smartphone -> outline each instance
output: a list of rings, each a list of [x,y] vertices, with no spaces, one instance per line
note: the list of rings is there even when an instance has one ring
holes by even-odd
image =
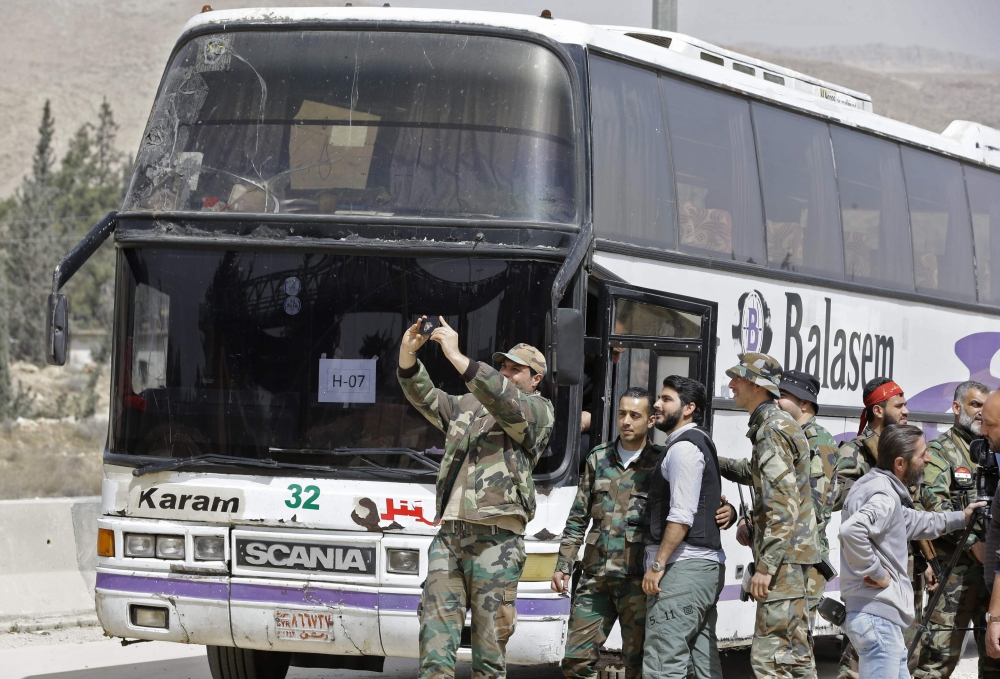
[[[420,335],[429,336],[437,328],[441,325],[440,321],[438,317],[428,317],[423,320],[420,325],[419,332]]]

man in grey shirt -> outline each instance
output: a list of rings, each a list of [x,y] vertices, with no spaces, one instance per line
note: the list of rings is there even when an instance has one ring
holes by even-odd
[[[655,406],[656,428],[668,434],[667,444],[651,480],[647,504],[649,528],[645,537],[647,570],[643,579],[643,590],[647,595],[646,635],[644,644],[643,678],[674,677],[683,679],[691,675],[700,679],[721,679],[722,674],[715,632],[717,617],[716,605],[724,585],[724,553],[721,546],[720,528],[715,519],[721,500],[721,480],[716,450],[707,432],[697,427],[706,407],[707,394],[703,385],[688,377],[668,376]]]

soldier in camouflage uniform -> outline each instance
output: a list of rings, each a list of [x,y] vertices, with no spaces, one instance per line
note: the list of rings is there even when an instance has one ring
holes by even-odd
[[[574,595],[562,671],[565,677],[591,678],[595,676],[599,650],[617,619],[620,623],[626,678],[637,679],[641,674],[647,596],[642,592],[644,526],[647,520],[645,509],[650,478],[662,449],[653,445],[648,436],[653,420],[651,395],[644,389],[632,387],[620,398],[617,416],[619,439],[596,447],[589,454],[563,534],[556,569],[552,579],[552,589],[557,592],[568,591],[576,558],[581,544],[586,544],[582,562],[582,574]]]
[[[418,333],[423,318],[406,331],[400,346],[398,377],[406,397],[419,412],[446,435],[445,451],[437,478],[436,519],[442,525],[428,551],[428,575],[423,588],[419,616],[420,679],[454,677],[456,655],[467,612],[471,607],[473,676],[479,679],[505,677],[505,646],[515,627],[517,584],[525,563],[524,529],[535,513],[535,496],[532,471],[547,444],[553,424],[553,405],[535,390],[547,370],[543,354],[530,345],[518,344],[506,353],[496,353],[493,360],[503,362],[500,371],[465,357],[458,348],[458,334],[445,322],[430,335],[461,376],[471,393],[457,397],[435,388],[424,366],[413,357],[429,337]]]
[[[905,396],[902,389],[891,380],[884,377],[877,377],[869,381],[863,388],[864,409],[862,413],[860,430],[856,438],[839,446],[834,481],[834,511],[841,511],[847,493],[854,482],[877,465],[879,435],[885,427],[894,424],[907,424],[908,418]],[[915,568],[911,557],[910,577],[914,593],[914,604],[916,619],[920,619],[924,585],[923,573],[927,565],[920,558]],[[858,679],[858,654],[844,636],[846,644],[841,657],[838,679]],[[920,510],[919,489],[911,487],[911,498],[914,502],[914,509]],[[915,629],[911,627],[904,632],[905,644],[909,644]],[[916,653],[911,662],[915,664],[917,657]]]
[[[754,492],[752,517],[754,566],[755,572],[750,582],[750,593],[758,603],[755,631],[751,649],[751,664],[757,677],[816,677],[816,671],[810,640],[810,629],[807,605],[807,576],[809,568],[820,561],[820,546],[809,480],[810,464],[810,447],[798,424],[774,403],[779,396],[780,364],[772,357],[757,352],[740,355],[740,363],[727,371],[735,404],[751,413],[748,435],[753,445],[750,459],[719,458],[722,476],[737,483],[751,486]],[[745,545],[747,527],[742,525],[737,538]]]
[[[944,586],[945,590],[930,618],[917,669],[913,673],[914,679],[942,679],[950,676],[958,663],[966,628],[971,624],[978,628],[984,628],[989,596],[984,579],[984,541],[973,533],[965,545],[957,545],[960,533],[950,533],[932,541],[942,566],[950,563],[956,549],[960,547],[963,553]],[[978,465],[970,456],[969,448],[972,440],[980,436],[983,406],[990,391],[988,386],[969,380],[956,387],[952,406],[955,417],[954,426],[928,444],[931,459],[925,468],[922,498],[925,510],[939,512],[965,509],[976,497],[974,475]],[[1000,661],[987,657],[984,632],[978,629],[974,633],[979,652],[979,676],[985,679],[1000,679]],[[961,631],[944,630],[935,632],[935,628],[950,628],[959,627]]]
[[[822,557],[829,559],[829,542],[825,531],[833,510],[835,490],[833,480],[838,457],[837,446],[833,435],[816,421],[820,381],[811,374],[793,370],[787,370],[782,373],[780,384],[781,398],[776,402],[780,408],[791,415],[801,427],[810,447],[810,483],[816,513],[817,529],[819,533]],[[824,593],[827,581],[815,567],[809,570],[808,585],[810,614],[814,614]]]

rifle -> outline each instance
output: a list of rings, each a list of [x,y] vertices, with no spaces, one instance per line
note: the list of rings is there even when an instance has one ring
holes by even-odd
[[[925,560],[930,566],[935,577],[940,584],[943,584],[941,580],[942,572],[942,567],[933,544],[930,540],[918,540],[917,543],[919,549]]]
[[[742,484],[737,483],[737,487],[740,495],[740,516],[747,526],[749,543],[752,554],[752,561],[746,566],[741,584],[740,600],[744,602],[748,601],[752,598],[749,590],[750,582],[755,572],[756,553],[755,552],[754,530],[750,515],[744,497],[742,489]],[[752,488],[750,492],[752,502],[754,501]]]

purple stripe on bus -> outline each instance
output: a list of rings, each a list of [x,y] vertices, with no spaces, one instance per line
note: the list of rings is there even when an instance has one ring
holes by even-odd
[[[235,583],[231,584],[231,598],[233,602],[264,602],[286,604],[325,606],[335,606],[339,605],[357,608],[375,609],[378,604],[378,594],[373,592],[363,592],[334,589],[322,589],[315,587],[300,588],[296,587],[257,585]]]
[[[420,601],[421,595],[417,594],[395,594],[379,593],[379,606],[380,610],[416,612]]]
[[[159,594],[225,601],[229,599],[229,586],[224,583],[208,582],[185,579],[149,577],[97,573],[96,584],[96,590],[106,590],[145,594]]]

